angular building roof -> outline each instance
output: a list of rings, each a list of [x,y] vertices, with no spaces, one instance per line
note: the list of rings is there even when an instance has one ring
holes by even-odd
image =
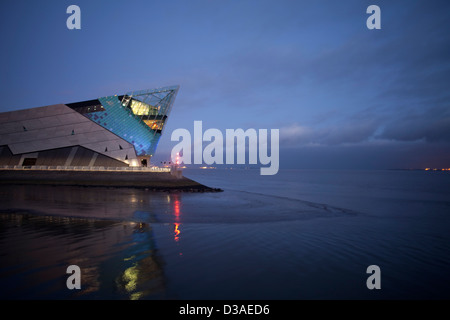
[[[67,105],[82,114],[106,129],[114,133],[135,146],[137,155],[153,155],[156,149],[159,140],[179,89],[179,85],[154,89],[129,92],[123,95],[118,95],[103,97],[96,100],[92,100],[70,104]]]

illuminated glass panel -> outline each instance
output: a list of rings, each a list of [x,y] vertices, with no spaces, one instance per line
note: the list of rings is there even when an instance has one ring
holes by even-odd
[[[145,124],[153,130],[162,130],[162,129],[164,122],[160,120],[143,120]]]
[[[133,92],[128,93],[122,96],[110,96],[101,98],[87,102],[72,104],[71,107],[98,124],[134,145],[137,156],[144,156],[153,155],[155,151],[160,138],[161,134],[179,88],[178,86]]]
[[[134,147],[138,156],[153,156],[157,146],[166,121],[171,109],[179,88],[178,86],[131,92],[121,96],[109,96],[93,100],[67,104],[72,108],[96,123],[132,144]]]
[[[144,116],[152,115],[156,115],[158,114],[158,110],[157,108],[145,103],[138,100],[132,99],[131,98],[130,107],[132,111],[135,115]]]

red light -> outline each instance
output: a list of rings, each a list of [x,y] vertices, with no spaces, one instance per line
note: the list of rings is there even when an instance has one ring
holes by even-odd
[[[173,212],[175,217],[174,228],[174,239],[177,243],[178,242],[181,231],[179,230],[180,224],[178,221],[179,221],[180,213],[180,209],[181,205],[178,195],[174,195],[173,204]]]
[[[178,199],[177,198],[174,202],[174,209],[175,217],[178,218],[180,213],[180,203]]]

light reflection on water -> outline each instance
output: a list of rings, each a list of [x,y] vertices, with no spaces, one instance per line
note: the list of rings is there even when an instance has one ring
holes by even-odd
[[[38,216],[25,213],[0,214],[1,235],[0,240],[1,261],[0,266],[0,299],[65,299],[72,298],[101,299],[108,298],[135,299],[143,297],[162,297],[165,292],[165,282],[163,270],[163,263],[156,247],[151,227],[148,223],[126,222],[52,216]],[[80,266],[82,290],[68,290],[65,282],[68,276],[65,269],[72,264]]]
[[[352,188],[339,186],[332,194],[338,191],[347,196],[338,201],[336,196],[327,196],[334,181],[341,183],[348,175],[335,174],[335,179],[326,179],[313,173],[308,180],[323,179],[323,185],[312,184],[321,203],[294,199],[300,184],[289,174],[288,179],[280,176],[280,182],[294,180],[285,189],[276,188],[271,195],[229,189],[219,194],[152,193],[144,190],[104,188],[0,186],[0,299],[290,299],[337,299],[448,298],[450,251],[448,201],[438,193],[420,192],[401,189],[401,193],[381,187],[374,188],[372,175],[366,174],[360,181],[370,185],[369,191],[351,181]],[[369,264],[379,264],[382,271],[382,291],[374,292],[365,287],[366,269]],[[66,267],[71,264],[78,264],[82,271],[82,291],[71,291],[66,288]],[[241,189],[255,190],[256,180],[249,180]],[[389,187],[393,182],[410,187],[412,183],[399,183],[397,177],[385,180]],[[326,202],[349,207],[354,210],[330,206]],[[237,174],[234,181],[242,184],[242,174]],[[261,183],[266,194],[271,186]],[[306,181],[306,174],[302,172],[302,181]],[[381,175],[373,174],[379,180]]]
[[[180,218],[180,201],[177,195],[168,195],[166,205],[161,207],[160,197],[144,197],[140,190],[99,189],[10,186],[0,188],[0,195],[2,206],[0,214],[0,299],[142,299],[160,299],[166,297],[164,267],[164,262],[159,253],[151,222],[155,220],[151,210],[153,202],[163,214]],[[81,290],[69,290],[66,286],[66,268],[73,264],[81,268]],[[174,240],[179,241],[180,223],[174,222],[174,225],[178,230]]]
[[[173,195],[168,195],[169,201],[169,203],[173,203],[173,208],[174,220],[175,222],[173,223],[174,227],[174,238],[175,242],[178,242],[180,237],[181,230],[180,229],[180,207],[180,203],[179,194],[171,194]]]

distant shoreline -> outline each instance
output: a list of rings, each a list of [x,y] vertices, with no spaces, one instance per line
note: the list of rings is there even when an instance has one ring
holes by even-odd
[[[0,170],[0,185],[42,185],[65,186],[100,187],[129,188],[134,188],[147,189],[153,191],[173,191],[196,192],[219,192],[224,191],[218,188],[212,188],[201,184],[195,181],[182,176],[178,178],[172,175],[168,172],[124,172],[86,171],[79,171],[65,170],[61,171],[53,170],[31,170]]]

